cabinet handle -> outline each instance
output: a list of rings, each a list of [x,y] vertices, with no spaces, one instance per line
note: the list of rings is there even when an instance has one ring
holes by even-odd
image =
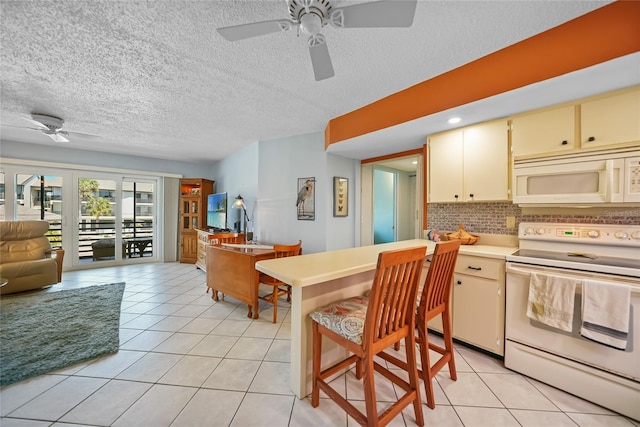
[[[469,196],[472,200],[474,196],[474,194],[472,193],[470,193]]]
[[[462,285],[462,283],[459,279],[456,283],[458,285]]]
[[[472,270],[481,271],[482,269],[483,268],[479,267],[468,266],[467,268]]]
[[[567,140],[563,140],[561,143],[561,145],[568,145],[568,141]]]
[[[454,197],[456,199],[458,199],[459,195],[458,197],[458,194],[455,194]]]
[[[587,141],[589,142],[593,142],[597,139],[595,137],[591,136],[589,137],[588,137]]]

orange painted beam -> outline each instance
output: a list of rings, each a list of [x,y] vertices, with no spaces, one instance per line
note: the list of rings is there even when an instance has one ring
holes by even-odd
[[[364,164],[382,161],[392,159],[409,156],[414,155],[423,155],[423,151],[422,147],[417,149],[409,150],[401,152],[370,158],[364,159],[359,163]]]
[[[332,144],[492,96],[555,77],[640,51],[640,1],[620,0],[517,43],[356,110],[330,120],[325,130],[325,150]]]

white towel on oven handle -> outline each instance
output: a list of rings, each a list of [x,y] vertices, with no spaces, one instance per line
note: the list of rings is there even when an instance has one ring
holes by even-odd
[[[621,350],[626,350],[629,330],[630,302],[631,286],[593,280],[584,280],[582,284],[582,324],[580,334],[584,337]]]
[[[553,327],[569,332],[572,331],[575,295],[575,289],[580,280],[565,276],[531,272],[527,308],[527,316],[532,319]]]

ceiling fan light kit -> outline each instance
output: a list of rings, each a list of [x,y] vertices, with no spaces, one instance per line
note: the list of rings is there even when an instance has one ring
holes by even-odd
[[[237,41],[278,32],[285,32],[295,27],[301,32],[310,36],[307,41],[316,82],[335,76],[325,37],[320,31],[328,24],[337,29],[352,28],[395,27],[411,27],[414,18],[417,0],[384,0],[334,8],[329,0],[287,0],[288,9],[291,20],[275,20],[218,28],[219,34],[228,41]]]
[[[51,130],[57,130],[63,127],[64,121],[63,119],[57,117],[33,113],[31,116],[33,120],[31,121],[41,125],[42,125]]]

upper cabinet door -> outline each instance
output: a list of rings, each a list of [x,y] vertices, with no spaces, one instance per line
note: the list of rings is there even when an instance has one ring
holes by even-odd
[[[461,129],[449,132],[440,134],[429,137],[429,158],[428,162],[429,166],[428,174],[429,178],[429,202],[433,203],[442,202],[440,203],[463,201],[463,133]]]
[[[469,201],[481,201],[508,200],[509,195],[508,190],[508,127],[506,119],[473,126],[464,129],[464,200]]]
[[[454,130],[429,137],[429,203],[437,203],[508,200],[508,172],[509,168],[508,157],[508,132],[506,120],[500,120]]]
[[[547,153],[570,150],[575,148],[575,107],[571,105],[555,109],[519,116],[512,118],[512,141],[513,155],[518,156]]]
[[[583,103],[581,107],[581,148],[588,148],[640,141],[640,87],[634,90],[612,96]]]

